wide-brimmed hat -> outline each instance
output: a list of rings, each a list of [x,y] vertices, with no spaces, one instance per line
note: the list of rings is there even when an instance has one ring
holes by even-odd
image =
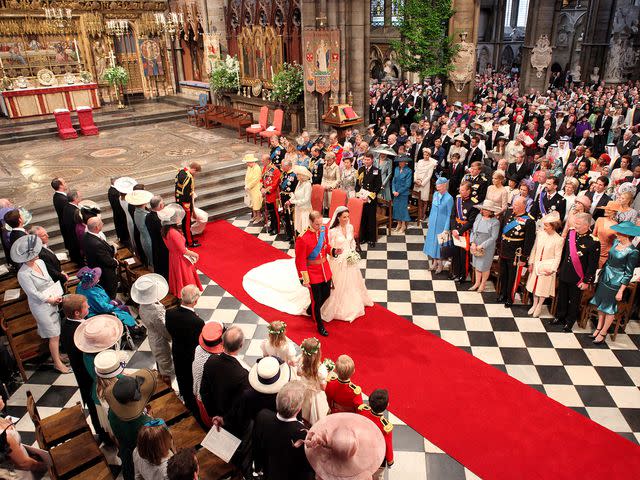
[[[185,211],[181,206],[176,203],[172,203],[167,205],[161,210],[156,213],[161,221],[162,225],[173,225],[180,224],[185,216]]]
[[[312,175],[310,171],[305,167],[301,165],[294,165],[293,168],[293,172],[299,177],[305,177],[311,180],[312,176]]]
[[[77,277],[80,281],[82,287],[86,289],[94,287],[99,282],[101,275],[102,271],[100,267],[91,268],[86,266],[80,269],[77,273]]]
[[[145,190],[135,190],[125,195],[125,201],[129,204],[135,206],[140,206],[148,204],[153,197],[153,193]]]
[[[498,213],[502,211],[502,208],[494,202],[490,200],[486,199],[480,204],[474,205],[475,208],[482,210],[487,210],[491,211],[495,213]]]
[[[138,278],[131,287],[130,295],[132,300],[139,305],[146,305],[155,303],[165,298],[169,291],[169,287],[165,278],[158,274],[154,273],[149,273]]]
[[[394,158],[394,163],[406,162],[407,163],[411,162],[411,158],[409,156],[405,155],[401,155]]]
[[[499,122],[501,123],[505,121],[509,122],[509,117],[507,116],[503,116],[499,118]]]
[[[318,476],[324,480],[369,480],[382,464],[386,450],[384,438],[379,428],[370,420],[360,415],[353,413],[337,413],[327,416],[315,423],[308,432],[305,444],[305,452],[310,464]]]
[[[116,190],[122,194],[127,194],[132,192],[134,187],[138,182],[134,179],[130,177],[120,177],[114,181],[113,185]]]
[[[453,105],[454,107],[458,107],[462,108],[463,105],[462,104],[460,101],[455,101]]]
[[[590,210],[591,206],[591,201],[588,196],[585,195],[587,194],[582,194],[578,196],[577,196],[575,202],[580,203],[584,206],[585,210]]]
[[[459,135],[455,137],[454,138],[453,140],[454,142],[459,141],[463,144],[466,144],[467,142],[464,136],[463,135]]]
[[[222,336],[225,330],[221,324],[215,321],[210,321],[205,324],[201,332],[199,339],[199,345],[206,351],[212,354],[218,354],[223,351]]]
[[[123,373],[126,365],[125,359],[123,355],[124,352],[109,349],[99,352],[94,359],[94,369],[97,376],[103,378],[114,378]]]
[[[386,144],[382,144],[370,150],[370,153],[373,153],[384,154],[388,156],[396,156],[397,154],[395,150],[394,150]]]
[[[620,203],[616,201],[612,200],[608,201],[606,205],[595,207],[598,209],[612,211],[621,211],[622,207]]]
[[[552,211],[541,218],[542,223],[561,223],[561,220],[560,215],[558,211]]]
[[[143,412],[149,400],[155,391],[157,382],[157,373],[148,369],[141,369],[130,375],[121,376],[115,383],[107,388],[104,396],[110,408],[117,417],[123,421],[129,421],[138,418]]]
[[[244,156],[242,160],[243,163],[257,163],[260,161],[259,160],[253,153],[249,153]]]
[[[611,230],[631,237],[640,236],[640,227],[634,223],[629,221],[625,221],[618,224],[611,226]]]
[[[78,207],[81,209],[92,211],[97,211],[99,214],[101,210],[98,204],[94,201],[87,199],[86,199],[79,202]]]
[[[439,176],[436,181],[436,185],[439,185],[448,183],[449,181],[448,179],[442,176]]]
[[[25,207],[19,207],[17,208],[23,220],[23,226],[27,225],[31,222],[32,218],[32,213],[24,208]],[[9,225],[5,223],[4,224],[4,228],[9,232],[13,230],[13,228]],[[14,210],[12,209],[8,209],[5,213],[9,211]]]
[[[34,259],[38,256],[42,248],[42,242],[38,236],[34,235],[24,235],[16,240],[11,247],[10,254],[11,259],[16,263],[24,263]]]
[[[123,322],[114,315],[102,314],[90,318],[80,323],[74,334],[74,342],[78,349],[86,353],[97,353],[107,349],[115,345],[121,339],[123,332]]]
[[[285,362],[280,362],[276,357],[268,356],[258,360],[250,370],[248,379],[250,384],[253,389],[261,393],[268,394],[277,394],[283,386],[291,380],[291,367]]]

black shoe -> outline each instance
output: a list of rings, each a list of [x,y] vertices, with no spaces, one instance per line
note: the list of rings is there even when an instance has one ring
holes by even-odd
[[[269,230],[268,233],[270,235],[277,235],[277,232],[274,230]]]
[[[557,318],[553,318],[555,319],[550,322],[551,325],[564,325],[565,321]]]
[[[496,302],[498,303],[502,303],[506,300],[505,299],[503,295],[498,295],[496,299]]]
[[[371,248],[375,248],[376,244],[377,243],[370,241],[372,242],[368,242],[368,247]]]
[[[292,239],[289,243],[290,249],[296,248],[295,247],[295,243]]]
[[[317,327],[318,332],[321,336],[325,336],[325,337],[329,335],[327,331],[323,325],[322,324],[318,324]]]
[[[565,332],[570,333],[572,332],[572,325],[565,325],[562,330]]]
[[[196,248],[201,246],[201,244],[195,241],[193,241],[189,246],[189,248]]]
[[[511,300],[507,300],[504,304],[505,307],[508,308],[512,307],[513,304]]]
[[[360,245],[363,245],[367,243],[367,240],[365,239],[361,239],[359,242]]]
[[[463,281],[462,277],[458,276],[453,278],[453,281],[457,283],[461,283]]]

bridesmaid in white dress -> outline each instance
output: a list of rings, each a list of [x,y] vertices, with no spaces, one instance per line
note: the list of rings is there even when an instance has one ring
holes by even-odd
[[[364,306],[373,306],[373,302],[366,288],[358,263],[351,264],[348,260],[351,253],[355,251],[354,229],[350,222],[348,208],[340,205],[336,210],[331,220],[328,240],[331,247],[342,252],[335,258],[329,258],[334,287],[329,298],[322,307],[321,311],[322,319],[327,322],[336,319],[351,322],[365,313]]]

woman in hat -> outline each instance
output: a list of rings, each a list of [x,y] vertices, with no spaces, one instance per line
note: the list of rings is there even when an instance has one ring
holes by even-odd
[[[225,328],[218,321],[210,321],[205,324],[200,333],[197,345],[194,352],[194,359],[192,363],[193,392],[202,422],[208,427],[212,427],[212,422],[202,401],[200,390],[205,365],[210,356],[219,354],[223,352],[223,342],[222,338]]]
[[[572,209],[568,213],[566,219],[564,228],[562,233],[562,237],[566,239],[569,229],[574,228],[574,223],[575,215],[579,213],[590,213],[591,201],[587,195],[583,193],[578,195],[575,201]]]
[[[495,251],[500,228],[500,221],[494,216],[502,211],[501,206],[497,205],[491,200],[486,199],[483,203],[474,207],[480,209],[480,215],[476,216],[470,236],[470,252],[472,256],[472,264],[475,270],[475,282],[468,290],[483,292],[485,288],[489,275]]]
[[[431,150],[428,148],[423,148],[423,157],[416,163],[414,177],[414,190],[419,191],[418,206],[418,216],[417,221],[422,222],[425,218],[427,206],[431,193],[431,180],[434,172],[438,165],[436,160],[431,157]]]
[[[296,365],[298,361],[298,356],[296,352],[295,344],[286,336],[286,323],[282,321],[273,321],[268,326],[268,337],[262,341],[261,348],[264,357],[269,356],[278,357],[292,366]]]
[[[180,205],[173,203],[166,206],[158,214],[162,224],[162,229],[161,234],[169,251],[169,290],[176,298],[181,298],[181,293],[183,286],[191,284],[195,285],[202,291],[203,289],[194,264],[200,259],[198,253],[190,250],[185,247],[186,241],[182,232],[181,226],[185,213]]]
[[[507,183],[507,202],[509,206],[512,205],[513,200],[515,196],[519,194],[518,182],[518,178],[511,174],[507,173],[506,175]]]
[[[76,225],[75,232],[77,239],[80,252],[82,258],[85,258],[84,248],[84,235],[87,230],[87,221],[91,218],[100,215],[100,209],[95,202],[88,200],[84,200],[79,203],[79,209],[76,209],[75,216]]]
[[[537,231],[533,248],[529,257],[529,275],[526,286],[527,290],[533,294],[533,304],[528,313],[535,317],[539,317],[545,299],[555,294],[556,284],[556,276],[562,255],[564,239],[556,232],[561,225],[560,213],[553,211],[542,217],[541,221],[543,228]]]
[[[300,344],[301,352],[301,358],[297,373],[301,381],[305,384],[306,391],[301,412],[302,417],[308,424],[313,425],[319,420],[327,415],[329,411],[329,406],[324,390],[326,386],[328,374],[326,366],[321,362],[322,354],[320,341],[315,338],[307,338]]]
[[[252,212],[252,217],[250,223],[257,223],[262,221],[261,211],[263,198],[260,190],[261,186],[261,169],[258,164],[258,158],[253,154],[246,154],[242,160],[247,166],[245,177],[245,204],[251,208]]]
[[[624,292],[632,277],[635,268],[638,264],[640,253],[632,243],[633,237],[640,236],[640,227],[631,222],[623,222],[610,228],[616,232],[616,237],[611,248],[606,262],[601,272],[595,294],[590,303],[595,306],[598,311],[598,324],[592,336],[594,344],[601,344],[605,342],[607,333],[612,324],[618,309],[618,303],[622,301]]]
[[[464,146],[467,142],[463,135],[458,135],[453,139],[454,143],[449,149],[447,160],[450,164],[451,160],[451,156],[455,153],[459,153],[460,159],[465,159],[468,149]]]
[[[609,201],[605,206],[595,207],[604,211],[604,215],[598,218],[594,224],[593,235],[597,236],[600,243],[600,256],[598,268],[602,268],[607,260],[610,250],[616,237],[616,232],[610,228],[619,223],[616,219],[616,216],[621,208],[620,204],[615,201]]]
[[[167,479],[167,462],[173,455],[176,450],[171,433],[163,419],[159,418],[155,418],[142,426],[138,433],[136,447],[133,452],[133,461],[135,478],[139,480],[163,480]]]
[[[408,202],[412,187],[413,181],[413,175],[411,169],[407,166],[410,159],[406,156],[399,156],[394,159],[394,163],[397,163],[392,181],[393,209],[393,219],[397,221],[397,226],[394,231],[398,233],[405,233],[407,226],[407,222],[411,221],[408,208]]]
[[[151,192],[144,190],[135,190],[125,196],[125,200],[131,205],[135,207],[133,215],[134,223],[139,232],[140,243],[146,260],[146,265],[153,267],[153,257],[152,242],[150,234],[146,226],[145,219],[149,212],[147,209],[149,203],[153,196]]]
[[[309,226],[308,217],[312,209],[311,204],[311,197],[312,189],[311,180],[312,174],[308,169],[302,166],[294,166],[293,170],[298,180],[296,188],[284,207],[294,205],[294,228],[297,233],[301,234],[305,232]]]
[[[444,242],[443,240],[447,235],[449,231],[451,214],[453,207],[453,197],[448,191],[448,180],[443,177],[439,177],[436,181],[435,191],[433,196],[431,208],[427,225],[428,225],[423,251],[432,261],[430,266],[430,270],[434,270],[438,274],[442,272],[444,260],[441,254],[441,246]]]
[[[384,153],[380,153],[378,159],[378,164],[380,172],[382,186],[379,194],[384,200],[389,202],[392,198],[391,191],[391,178],[393,171],[392,159],[389,158],[391,154]],[[395,151],[393,157],[391,158],[395,157]],[[392,151],[392,149],[388,149]]]
[[[80,282],[76,288],[76,293],[85,296],[89,305],[89,318],[101,314],[109,314],[117,316],[127,327],[134,327],[137,325],[127,306],[117,300],[111,300],[102,286],[98,284],[102,272],[100,268],[83,267],[77,272],[77,276]]]
[[[53,282],[43,261],[39,259],[38,255],[42,248],[42,241],[35,235],[26,235],[19,238],[13,244],[10,251],[12,261],[21,266],[17,274],[18,283],[27,296],[29,308],[36,322],[38,334],[42,339],[48,339],[49,348],[55,370],[65,374],[70,372],[69,368],[62,362],[59,350],[61,323],[59,311],[59,305],[62,300],[63,289],[59,282]]]
[[[506,152],[506,145],[508,141],[508,137],[501,136],[497,138],[493,149],[488,152],[487,151],[487,155],[496,163],[501,159],[505,158]]]
[[[324,209],[328,209],[330,205],[332,191],[338,187],[340,182],[340,168],[336,161],[336,154],[330,151],[325,154],[324,161],[323,174],[321,184],[325,188],[325,193],[323,205]]]
[[[171,351],[171,338],[165,326],[165,308],[161,301],[167,296],[169,289],[166,279],[160,275],[151,272],[140,277],[132,284],[130,295],[132,300],[139,305],[139,315],[140,321],[146,329],[151,352],[157,364],[160,375],[170,378],[169,384],[175,378],[175,374]]]

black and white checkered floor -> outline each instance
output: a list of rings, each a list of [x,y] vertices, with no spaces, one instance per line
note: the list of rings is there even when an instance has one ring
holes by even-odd
[[[381,237],[376,247],[363,252],[362,267],[367,286],[374,301],[552,398],[636,443],[640,443],[640,324],[634,320],[613,343],[609,338],[606,346],[594,346],[588,336],[591,330],[581,330],[576,326],[573,333],[564,333],[549,325],[550,316],[545,306],[541,319],[527,316],[527,307],[518,304],[509,309],[495,302],[495,292],[466,292],[470,284],[457,285],[444,274],[435,275],[428,271],[426,259],[422,251],[425,233],[415,226],[402,235]],[[469,479],[478,477],[391,414],[394,425],[395,466],[386,473],[388,479]],[[34,441],[33,426],[26,412],[26,389],[31,390],[43,417],[56,412],[61,408],[75,404],[80,398],[72,375],[60,375],[43,367],[31,375],[28,383],[20,387],[8,402],[9,414],[21,418],[17,426],[26,444]],[[247,338],[242,358],[250,367],[261,354],[260,343],[267,336],[266,322],[211,280],[201,274],[205,289],[196,310],[205,320],[240,325]],[[249,226],[249,216],[235,218],[232,223],[279,249],[292,253],[284,237],[267,235],[260,226]],[[153,359],[145,340],[133,354],[127,368],[135,369],[153,366]],[[111,451],[109,460],[117,464]]]

